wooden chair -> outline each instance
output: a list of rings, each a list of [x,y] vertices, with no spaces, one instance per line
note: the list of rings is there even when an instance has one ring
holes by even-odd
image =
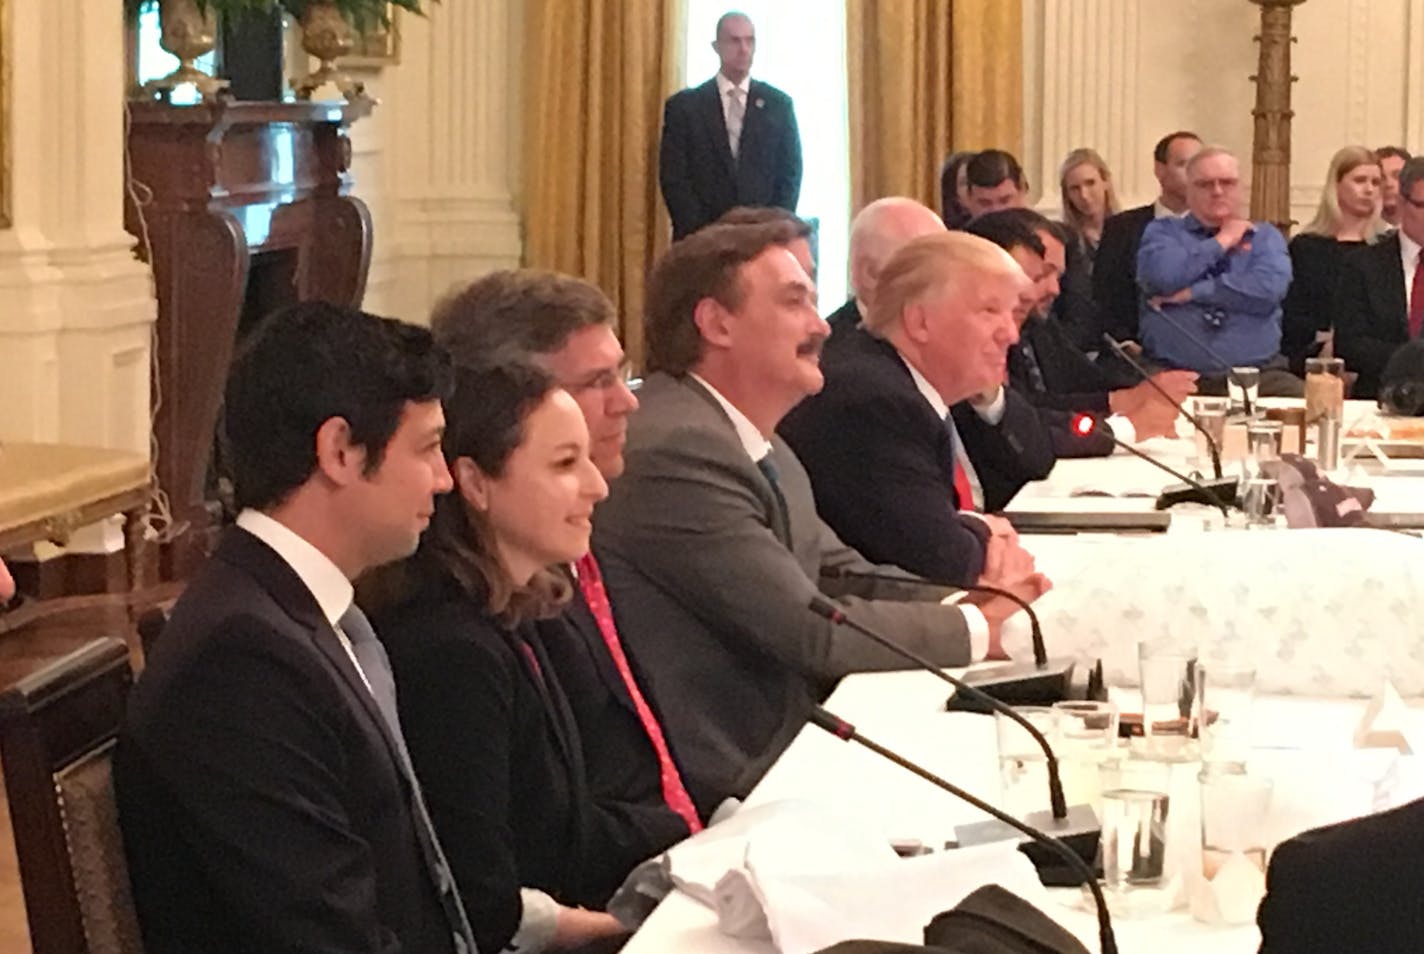
[[[15,684],[0,696],[0,752],[34,954],[142,954],[141,936],[132,900],[112,784],[111,758],[132,680],[127,647],[121,639],[98,639]]]

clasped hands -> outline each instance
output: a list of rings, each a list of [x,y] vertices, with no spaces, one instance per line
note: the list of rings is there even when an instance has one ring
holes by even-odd
[[[1020,545],[1017,533],[1006,518],[984,514],[982,518],[991,532],[986,545],[984,568],[976,584],[1005,590],[1030,604],[1053,586],[1048,577],[1036,570],[1034,557]],[[981,611],[989,625],[988,659],[1008,659],[1002,645],[1002,625],[1007,618],[1020,609],[1012,600],[992,594],[972,593],[967,599]]]

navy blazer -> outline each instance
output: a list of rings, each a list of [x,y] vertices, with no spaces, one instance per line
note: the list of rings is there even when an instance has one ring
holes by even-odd
[[[114,784],[136,906],[149,954],[344,951],[377,952],[454,951],[452,932],[427,864],[412,806],[412,790],[383,717],[310,591],[285,561],[255,536],[236,528],[226,531],[215,553],[186,588],[132,692],[114,761]]]
[[[1155,215],[1154,205],[1149,204],[1124,211],[1109,217],[1105,222],[1094,264],[1092,283],[1101,329],[1119,340],[1138,340],[1140,293],[1137,281],[1137,255],[1144,231]]]
[[[776,88],[754,79],[750,82],[746,112],[736,158],[731,153],[716,77],[697,87],[683,90],[666,100],[659,156],[659,177],[663,196],[672,221],[674,239],[681,238],[711,223],[732,208],[740,206],[778,207],[794,212],[798,203],[802,174],[801,142],[791,98]]]
[[[1399,234],[1394,232],[1371,245],[1349,251],[1344,257],[1335,299],[1335,353],[1345,360],[1347,369],[1358,373],[1351,397],[1372,399],[1377,395],[1381,374],[1394,351],[1408,340],[1408,291],[1404,286]]]

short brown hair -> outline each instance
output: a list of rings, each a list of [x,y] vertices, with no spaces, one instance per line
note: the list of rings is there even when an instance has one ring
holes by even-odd
[[[571,275],[539,269],[499,270],[447,293],[432,310],[431,329],[435,338],[451,355],[457,365],[478,366],[524,361],[560,350],[572,334],[586,327],[615,324],[616,313],[610,300],[597,286]]]
[[[947,231],[922,236],[912,240],[894,253],[881,271],[875,294],[864,321],[866,327],[871,333],[882,337],[900,321],[907,306],[923,300],[936,291],[967,274],[983,276],[1012,275],[1027,281],[1022,269],[1005,251],[987,239],[962,231]]]
[[[812,227],[810,223],[791,212],[779,207],[769,206],[736,206],[725,213],[712,224],[727,225],[759,225],[780,222],[786,223],[795,229],[797,238],[809,238],[812,233]]]
[[[731,311],[741,307],[745,292],[740,277],[740,268],[771,247],[784,245],[798,238],[794,227],[785,221],[771,221],[764,224],[750,225],[712,224],[673,244],[655,264],[648,280],[644,321],[648,370],[682,376],[697,364],[702,354],[702,337],[693,317],[697,304],[710,297]]]

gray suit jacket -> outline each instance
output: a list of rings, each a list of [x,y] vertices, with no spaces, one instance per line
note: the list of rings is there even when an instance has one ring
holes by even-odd
[[[777,437],[772,446],[789,520],[783,520],[771,486],[743,448],[730,421],[715,399],[692,379],[653,374],[639,392],[641,407],[631,422],[625,470],[595,514],[594,544],[612,594],[620,633],[637,654],[696,803],[705,814],[726,796],[744,796],[800,730],[809,711],[842,676],[857,671],[907,668],[902,660],[848,629],[837,628],[807,609],[825,568],[875,569],[842,541],[817,517],[809,479],[792,451]],[[925,586],[828,579],[823,589],[859,621],[944,665],[965,665],[969,659],[967,628],[961,610],[937,603],[947,590]]]

